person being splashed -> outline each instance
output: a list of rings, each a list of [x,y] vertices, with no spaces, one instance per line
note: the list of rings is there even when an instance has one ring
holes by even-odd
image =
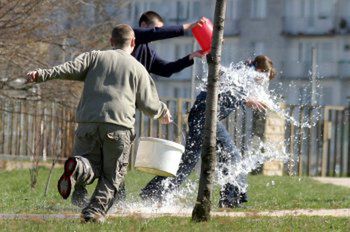
[[[220,121],[226,118],[237,108],[246,106],[255,110],[264,111],[267,106],[256,98],[256,93],[252,92],[252,83],[266,89],[266,83],[275,77],[275,71],[271,59],[263,55],[255,57],[254,61],[246,61],[241,67],[237,67],[238,71],[234,74],[240,74],[239,70],[248,69],[254,73],[253,82],[245,81],[241,81],[239,77],[227,72],[226,68],[222,68],[220,83],[217,132],[217,142],[219,169],[223,176],[230,176],[229,166],[234,167],[234,164],[239,162],[242,158],[238,150],[235,146],[228,132],[224,126]],[[200,157],[205,119],[206,97],[208,93],[204,90],[199,93],[193,106],[190,111],[188,119],[189,133],[187,134],[185,151],[182,156],[182,159],[176,177],[166,177],[156,176],[142,189],[140,195],[143,200],[158,203],[165,199],[166,195],[170,193],[180,186],[194,169]],[[247,202],[246,185],[247,187],[247,179],[245,173],[237,176],[237,180],[229,180],[221,186],[219,207],[224,208],[232,208],[239,207],[241,203]]]

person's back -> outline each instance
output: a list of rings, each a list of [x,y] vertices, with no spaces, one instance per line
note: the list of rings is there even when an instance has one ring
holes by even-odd
[[[131,128],[133,127],[135,119],[136,104],[138,91],[141,83],[151,81],[149,80],[142,80],[149,78],[146,69],[133,57],[121,49],[94,52],[94,60],[87,73],[81,100],[78,107],[77,114],[77,122],[107,122]],[[158,105],[155,108],[159,109]],[[149,96],[143,96],[146,98]],[[158,102],[153,103],[158,104]]]

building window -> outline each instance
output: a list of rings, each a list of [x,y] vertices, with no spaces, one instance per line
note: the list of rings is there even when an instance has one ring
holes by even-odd
[[[298,61],[301,62],[311,62],[312,54],[312,47],[315,46],[312,42],[299,42],[298,47]]]
[[[328,0],[320,0],[318,8],[318,15],[320,19],[324,19],[330,17],[333,13],[335,5],[334,6],[334,1]]]
[[[194,19],[199,19],[202,15],[200,13],[200,1],[193,1],[192,3],[191,18]]]
[[[267,5],[266,0],[251,0],[251,18],[256,19],[264,19],[266,17]]]
[[[298,101],[299,100],[298,104],[301,105],[310,104],[311,102],[311,92],[309,88],[305,88],[304,86],[300,88],[299,89],[299,97]]]
[[[306,18],[310,17],[313,18],[317,17],[321,19],[327,18],[331,16],[335,6],[334,5],[334,1],[330,0],[301,0],[300,7],[300,16]]]
[[[224,42],[223,47],[223,51],[226,51],[222,53],[222,62],[224,65],[228,65],[233,62],[235,62],[235,55],[237,55],[238,47],[237,48],[237,43],[234,43],[236,42],[229,39],[226,39]]]
[[[322,63],[327,63],[331,62],[335,60],[334,50],[333,43],[329,42],[299,42],[298,49],[298,61],[311,63],[312,59],[312,49],[313,47],[317,48],[317,62]]]
[[[319,43],[318,49],[319,47],[318,58],[319,62],[324,62],[328,63],[333,61],[335,60],[334,53],[333,44],[330,42],[324,42],[320,44]]]
[[[177,19],[180,20],[184,20],[188,19],[189,15],[189,2],[187,1],[177,1]]]
[[[317,103],[321,105],[332,105],[336,101],[336,97],[334,95],[334,92],[332,87],[328,87],[322,86],[318,89],[319,93],[317,99]],[[330,96],[334,96],[334,97],[330,97]]]
[[[141,15],[142,10],[143,10],[141,6],[142,5],[138,3],[134,3],[134,12],[133,17],[135,20],[135,24],[138,24],[138,20]]]
[[[254,56],[261,55],[265,53],[265,46],[263,42],[252,42],[251,44],[252,52],[252,56]]]
[[[228,20],[233,20],[239,18],[237,17],[238,1],[236,0],[229,0],[227,1],[226,18]]]
[[[174,59],[178,59],[183,57],[191,53],[192,51],[193,45],[190,43],[175,43],[174,48],[175,48]]]
[[[132,9],[128,11],[131,13],[130,17],[134,19],[136,24],[137,23],[141,14],[147,11],[153,11],[157,12],[167,20],[173,20],[177,18],[177,10],[173,10],[177,8],[177,2],[170,2],[168,6],[168,4],[161,4],[160,5],[158,1],[149,1],[145,2],[139,1],[133,1],[133,2],[129,4],[132,5]]]
[[[177,87],[174,87],[174,97],[177,98],[181,98],[182,96],[181,92],[181,88]]]

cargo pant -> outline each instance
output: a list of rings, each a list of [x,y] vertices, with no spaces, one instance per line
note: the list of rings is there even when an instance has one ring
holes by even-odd
[[[97,178],[98,182],[89,204],[82,211],[83,216],[89,217],[98,214],[105,215],[110,207],[112,202],[116,195],[127,171],[130,149],[134,137],[131,129],[113,124],[105,123],[80,123],[75,133],[73,153],[77,161],[77,169],[75,177],[77,186],[85,187],[87,185],[92,183]]]

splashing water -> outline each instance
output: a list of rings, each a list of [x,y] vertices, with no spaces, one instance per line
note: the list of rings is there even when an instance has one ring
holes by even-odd
[[[259,100],[267,106],[269,110],[275,112],[281,117],[291,124],[300,128],[309,128],[315,125],[320,116],[318,109],[308,120],[301,122],[297,120],[280,105],[282,97],[278,95],[276,90],[268,90],[269,77],[267,73],[258,72],[252,67],[247,66],[243,61],[236,64],[231,64],[227,67],[221,67],[221,74],[219,88],[219,93],[231,93],[239,100],[245,100],[252,98]],[[293,166],[295,161],[286,151],[284,144],[261,141],[258,137],[254,136],[254,140],[251,146],[246,149],[244,157],[239,154],[240,159],[218,165],[216,176],[216,183],[222,186],[228,183],[232,184],[238,188],[240,192],[247,192],[248,185],[245,179],[250,172],[258,168],[267,161],[278,160]],[[154,213],[179,212],[190,211],[194,204],[195,200],[196,191],[198,187],[198,180],[187,180],[181,187],[169,193],[165,194],[161,204],[154,204],[154,202],[146,202],[133,198],[121,207],[117,207],[119,212],[129,213],[131,212]],[[206,90],[208,69],[204,58],[202,61],[203,70],[199,78],[200,82],[197,88],[197,92]],[[222,156],[225,151],[218,149],[218,154]],[[165,180],[162,185],[166,187],[169,183]],[[274,180],[268,185],[275,186]],[[233,154],[225,154],[229,156]]]
[[[290,155],[286,152],[283,144],[263,142],[258,138],[256,136],[254,145],[247,149],[244,157],[240,161],[236,162],[230,162],[226,163],[219,167],[219,171],[217,173],[217,182],[222,186],[228,183],[238,187],[239,191],[244,193],[248,191],[247,190],[248,185],[246,180],[246,176],[252,171],[258,168],[266,162],[274,160],[278,160],[284,163],[288,162],[290,159]],[[229,171],[223,172],[222,170],[225,169]],[[276,149],[277,146],[281,149]]]
[[[122,214],[139,213],[149,214],[162,213],[170,213],[168,212],[179,214],[186,212],[189,213],[194,205],[195,199],[195,194],[198,188],[199,179],[191,180],[186,180],[181,186],[181,187],[171,192],[166,194],[164,192],[164,198],[159,202],[147,201],[143,201],[136,197],[132,197],[124,203],[115,205],[110,209],[109,213],[117,212]],[[167,185],[166,180],[162,183],[165,187]]]
[[[231,93],[239,100],[255,99],[266,105],[269,110],[275,112],[287,121],[297,127],[306,128],[310,128],[314,126],[321,116],[319,109],[321,107],[314,107],[313,113],[310,118],[306,118],[300,123],[294,116],[289,114],[286,109],[284,109],[281,103],[282,101],[282,96],[278,95],[276,90],[268,90],[269,80],[269,74],[256,71],[253,67],[248,66],[242,61],[235,64],[231,63],[228,67],[221,67],[221,73],[219,87],[219,93]],[[196,91],[206,91],[207,81],[206,76],[202,77],[201,81]],[[320,89],[320,85],[318,83],[316,88]],[[289,88],[293,88],[292,84],[290,84]],[[301,104],[301,108],[306,105]],[[206,70],[203,74],[207,74]],[[308,89],[307,85],[304,89]],[[319,97],[318,93],[315,95]],[[311,83],[309,87],[311,88]]]

